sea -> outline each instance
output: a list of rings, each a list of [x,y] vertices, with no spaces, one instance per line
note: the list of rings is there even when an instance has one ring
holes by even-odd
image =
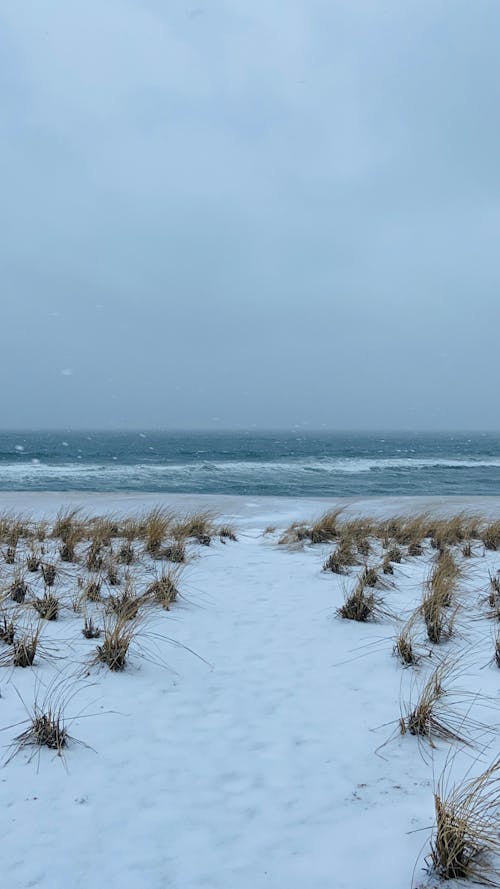
[[[316,432],[300,430],[285,431],[207,431],[184,432],[130,431],[124,432],[82,431],[0,432],[0,491],[145,492],[288,496],[297,497],[432,495],[500,495],[500,433],[379,433]]]

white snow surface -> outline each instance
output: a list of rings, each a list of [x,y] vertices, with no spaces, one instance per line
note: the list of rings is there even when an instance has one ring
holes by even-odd
[[[63,760],[48,750],[19,752],[0,771],[3,882],[10,889],[89,889],[379,889],[432,885],[423,868],[433,821],[433,789],[451,749],[440,742],[434,753],[411,736],[399,736],[400,701],[425,679],[434,662],[427,659],[417,671],[403,670],[391,653],[394,623],[359,624],[340,620],[335,613],[354,577],[340,578],[320,570],[331,546],[307,546],[295,552],[276,544],[278,533],[262,536],[266,526],[316,516],[331,502],[225,498],[2,494],[2,506],[51,517],[63,503],[80,503],[89,512],[134,512],[162,501],[186,510],[198,505],[216,507],[240,528],[238,542],[192,547],[196,557],[187,567],[181,581],[182,598],[168,613],[156,609],[147,617],[140,643],[123,674],[85,667],[95,644],[80,635],[81,618],[66,607],[57,622],[48,622],[44,638],[51,651],[34,669],[2,668],[0,714],[5,760],[34,700],[61,678],[75,694],[65,709],[72,741]],[[481,618],[480,599],[488,585],[488,573],[500,567],[500,556],[477,547],[461,586],[464,609],[459,632],[443,649],[462,652],[464,666],[459,686],[491,697],[489,714],[474,715],[491,723],[493,734],[483,737],[484,753],[459,753],[450,764],[451,780],[460,779],[470,766],[478,771],[495,756],[499,670],[490,662],[493,650],[491,622]],[[385,593],[388,605],[404,618],[419,600],[433,554],[431,550],[395,566],[394,587]],[[351,502],[353,512],[412,512],[425,504],[405,501]],[[498,501],[434,503],[441,510],[475,507],[494,514]]]

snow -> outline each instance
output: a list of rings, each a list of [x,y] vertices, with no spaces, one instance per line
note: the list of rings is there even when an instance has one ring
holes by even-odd
[[[294,518],[311,518],[330,504],[299,501],[267,501],[263,498],[220,498],[221,520],[230,520],[240,527],[239,542],[191,548],[196,557],[187,567],[181,580],[182,599],[168,612],[156,610],[147,616],[140,644],[123,674],[86,666],[95,643],[80,636],[81,618],[66,608],[57,622],[46,623],[45,639],[55,650],[34,669],[5,669],[1,675],[0,721],[6,757],[26,710],[54,682],[62,679],[76,694],[67,709],[69,732],[83,744],[71,743],[63,760],[47,750],[17,753],[0,772],[2,796],[3,879],[8,889],[82,889],[94,886],[165,889],[394,889],[427,884],[423,865],[433,819],[433,788],[451,748],[440,743],[433,757],[410,736],[399,737],[400,700],[427,676],[432,665],[425,663],[417,673],[403,669],[391,655],[393,624],[357,624],[340,620],[334,613],[351,581],[320,571],[329,546],[307,546],[295,552],[276,544],[278,534],[262,535],[267,524],[282,527]],[[498,700],[498,669],[490,664],[493,637],[488,620],[468,620],[470,612],[480,616],[479,597],[500,560],[476,545],[474,559],[468,560],[461,634],[444,649],[465,652],[466,671],[459,684]],[[153,502],[148,496],[3,495],[3,505],[52,517],[63,502],[83,502],[88,512],[134,512]],[[433,553],[395,565],[394,587],[385,594],[389,605],[404,617],[418,601]],[[459,779],[472,760],[461,753],[452,764]],[[493,734],[481,760],[486,764],[494,757],[498,740]],[[188,509],[204,498],[162,498]],[[69,591],[72,583],[70,566],[62,586]],[[370,504],[375,514],[383,509],[382,502]],[[394,733],[393,741],[378,749]]]

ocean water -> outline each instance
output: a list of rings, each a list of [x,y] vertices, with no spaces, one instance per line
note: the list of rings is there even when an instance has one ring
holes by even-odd
[[[397,433],[258,432],[38,432],[0,433],[0,490],[39,491],[163,492],[262,495],[308,497],[337,496],[458,495],[500,495],[500,435],[461,433],[449,434]]]

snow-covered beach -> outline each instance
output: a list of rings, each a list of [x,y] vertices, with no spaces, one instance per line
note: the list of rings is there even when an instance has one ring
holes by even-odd
[[[89,664],[96,643],[81,636],[82,614],[71,607],[79,566],[61,564],[56,588],[62,604],[57,621],[44,621],[42,656],[31,670],[4,666],[0,681],[0,722],[6,761],[29,709],[59,683],[72,696],[64,708],[70,740],[62,758],[50,750],[21,749],[1,770],[4,881],[11,889],[103,886],[140,889],[272,889],[364,889],[432,885],[424,869],[434,817],[433,791],[447,760],[450,780],[461,780],[469,767],[480,771],[498,752],[498,668],[492,661],[494,631],[483,604],[490,578],[500,567],[499,555],[476,541],[467,560],[456,546],[453,552],[462,572],[457,585],[457,630],[449,640],[433,648],[420,626],[418,642],[425,654],[417,667],[404,669],[392,653],[397,619],[364,623],[342,620],[335,614],[362,567],[342,576],[321,570],[333,544],[278,545],[280,534],[292,521],[313,520],[336,502],[278,498],[4,493],[2,509],[52,521],[61,508],[76,505],[88,514],[132,515],[159,505],[184,513],[209,508],[235,527],[238,541],[188,545],[191,557],[179,578],[180,597],[170,610],[148,610],[123,673]],[[464,726],[470,709],[482,727],[471,750],[437,741],[435,749],[398,729],[402,709],[444,653],[460,657],[458,686],[482,699],[463,704]],[[475,511],[491,519],[500,516],[499,498],[397,498],[346,502],[346,516]],[[384,586],[383,599],[395,617],[404,620],[418,604],[437,553],[426,542],[421,555],[411,557],[405,552]],[[135,570],[149,583],[159,569],[144,559]],[[1,562],[1,579],[5,591],[15,568]],[[39,575],[25,577],[35,595],[43,591]],[[365,561],[376,565],[382,556],[376,545]]]

